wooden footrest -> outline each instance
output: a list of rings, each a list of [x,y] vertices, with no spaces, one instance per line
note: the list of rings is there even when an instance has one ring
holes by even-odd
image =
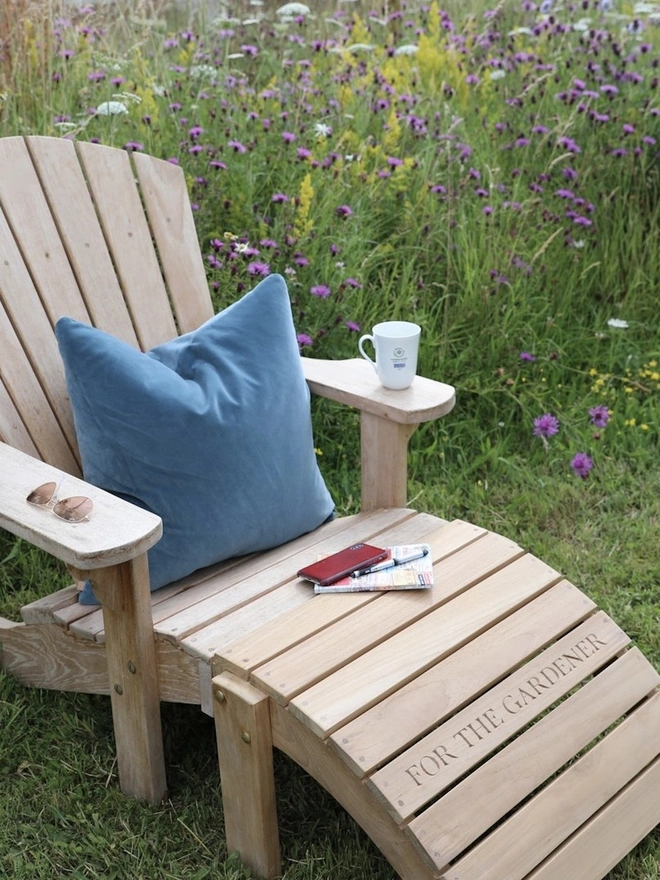
[[[660,821],[660,677],[619,627],[561,575],[505,538],[457,521],[424,537],[433,554],[435,585],[431,591],[320,596],[231,646],[216,660],[223,674],[214,681],[226,700],[216,711],[221,751],[223,737],[236,737],[226,705],[244,699],[242,688],[270,699],[269,740],[317,778],[362,825],[402,877],[456,880],[564,880],[579,868],[580,880],[599,879]],[[242,856],[265,875],[264,862],[242,848]],[[221,772],[247,779],[239,760]],[[230,835],[233,806],[225,803],[226,819]],[[243,761],[251,763],[250,749],[242,749]],[[261,796],[242,789],[245,798]]]

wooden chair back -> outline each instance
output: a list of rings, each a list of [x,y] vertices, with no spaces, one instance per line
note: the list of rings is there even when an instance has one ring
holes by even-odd
[[[80,466],[71,411],[53,325],[63,314],[87,322],[143,350],[194,329],[214,314],[183,172],[174,164],[145,155],[95,144],[45,137],[12,137],[0,139],[0,430],[0,439],[69,473],[79,476]]]

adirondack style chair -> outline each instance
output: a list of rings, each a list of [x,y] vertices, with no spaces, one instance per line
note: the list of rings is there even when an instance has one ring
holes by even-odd
[[[97,145],[37,137],[0,140],[0,525],[65,562],[75,582],[22,608],[22,622],[0,619],[1,667],[30,686],[110,695],[122,791],[157,804],[167,792],[159,709],[161,700],[196,704],[215,718],[228,845],[263,877],[278,877],[280,865],[272,750],[278,747],[320,781],[359,822],[403,878],[581,880],[600,878],[660,821],[660,677],[622,630],[581,591],[510,540],[466,522],[445,520],[406,509],[406,450],[414,426],[450,412],[455,399],[452,387],[420,377],[404,392],[386,392],[362,359],[336,362],[301,359],[310,390],[361,410],[362,512],[333,520],[278,547],[225,560],[150,592],[147,553],[162,535],[161,517],[84,481],[64,371],[53,328],[62,315],[95,326],[143,352],[190,332],[214,317],[182,169],[157,159]],[[295,573],[303,565],[357,541],[429,544],[436,582],[431,590],[318,595]],[[26,502],[29,491],[66,473],[66,494],[93,498],[94,510],[86,522],[70,523]],[[100,606],[80,604],[76,583],[90,580]]]

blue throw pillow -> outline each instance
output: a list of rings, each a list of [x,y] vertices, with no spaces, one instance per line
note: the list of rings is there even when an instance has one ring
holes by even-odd
[[[272,274],[256,288],[196,330],[143,353],[97,329],[64,316],[56,324],[56,335],[65,369],[85,480],[158,514],[163,520],[163,537],[148,553],[152,591],[222,559],[274,547],[314,529],[331,516],[334,506],[317,465],[312,434],[309,393],[302,369],[287,288],[282,276]],[[95,601],[88,586],[80,601]]]

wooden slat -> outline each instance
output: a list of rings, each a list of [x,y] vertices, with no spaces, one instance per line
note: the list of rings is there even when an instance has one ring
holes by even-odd
[[[311,533],[272,550],[242,558],[228,560],[216,566],[211,566],[152,593],[152,610],[155,632],[176,646],[188,636],[207,626],[209,644],[222,644],[234,638],[235,634],[216,636],[211,633],[214,620],[223,618],[234,609],[244,605],[262,593],[274,588],[266,572],[277,564],[285,565],[288,576],[296,563],[288,561],[300,549],[324,540],[327,536],[345,533],[359,522],[368,530],[415,516],[411,510],[395,511],[381,511],[335,519]],[[71,607],[55,613],[55,618],[78,637],[100,641],[104,640],[102,613],[79,615]],[[201,642],[199,647],[191,648],[191,652],[208,660],[208,653]],[[200,613],[199,605],[205,610]],[[264,591],[264,577],[267,587]]]
[[[182,607],[174,600],[158,607],[156,627],[160,635],[180,640],[219,619],[226,613],[255,599],[259,596],[291,581],[310,555],[327,554],[359,540],[368,540],[388,526],[402,522],[413,516],[414,512],[404,509],[376,512],[373,518],[366,519],[360,514],[347,523],[342,519],[336,519],[316,530],[279,547],[257,555],[226,576],[209,583],[206,595],[198,590],[196,605]],[[230,586],[232,593],[223,595],[225,588]]]
[[[599,669],[629,643],[628,637],[603,612],[599,612],[489,690],[374,775],[369,783],[401,820],[408,817],[438,795],[575,687],[587,676]],[[460,785],[444,799],[453,803]]]
[[[40,454],[59,466],[74,471],[78,468],[72,451],[76,445],[73,421],[66,391],[62,364],[52,327],[43,309],[38,295],[3,213],[0,211],[0,294],[2,301],[0,308],[0,338],[2,342],[2,379]]]
[[[223,649],[222,656],[218,658],[219,667],[244,677],[252,670],[311,636],[317,636],[323,629],[380,596],[376,591],[316,596],[313,607],[308,603],[289,614],[282,614],[274,621],[262,626],[242,639],[238,639]],[[484,530],[470,524],[458,521],[441,526],[442,551],[446,556],[485,534]],[[438,521],[430,516],[426,522],[424,517],[418,516],[397,528],[396,542],[403,544],[410,542],[426,542],[430,533],[438,533]]]
[[[148,349],[175,337],[177,332],[151,235],[138,192],[128,154],[124,151],[89,143],[79,142],[76,147],[91,190],[104,234],[142,349]]]
[[[595,610],[595,604],[566,580],[558,584],[433,667],[330,736],[330,744],[349,764],[358,775],[367,774],[399,753],[479,695],[508,673],[576,625]]]
[[[5,385],[0,380],[0,440],[13,446],[32,456],[39,457],[39,452],[32,439]],[[0,378],[3,372],[0,365]]]
[[[295,697],[288,708],[321,736],[327,736],[340,726],[429,668],[437,662],[550,587],[560,579],[554,570],[532,556],[523,556],[480,582],[451,601],[435,609],[424,617]],[[339,657],[350,646],[351,632],[348,644],[341,642],[334,646]]]
[[[9,417],[14,413],[18,413],[31,442],[25,445],[21,444],[19,448],[28,454],[33,454],[35,448],[39,456],[55,467],[75,475],[80,473],[78,463],[45,394],[8,317],[0,303],[0,339],[2,343],[2,356],[0,360],[0,377],[12,401]],[[0,213],[0,261],[5,241],[2,230],[2,217]],[[0,294],[3,286],[0,282]],[[61,362],[58,367],[61,371]]]
[[[66,315],[94,325],[130,344],[137,346],[136,336],[80,164],[73,140],[34,136],[25,139],[57,226],[57,234],[61,238],[78,285],[75,295],[63,296],[70,287],[51,282],[43,299],[53,325],[60,316]]]
[[[472,842],[519,803],[650,692],[657,685],[660,677],[637,649],[631,649],[547,714],[410,823],[408,830],[420,843],[438,868],[442,868],[457,856]]]
[[[450,869],[452,880],[520,880],[567,839],[635,776],[656,758],[660,749],[660,693],[656,695],[642,705],[510,818],[498,827]],[[623,855],[627,849],[625,845],[618,855]],[[656,802],[660,811],[660,796]]]
[[[182,642],[184,649],[199,653],[202,658],[207,658],[216,653],[222,653],[225,645],[237,638],[246,638],[261,625],[275,622],[283,614],[297,610],[316,598],[310,583],[297,578],[295,574],[309,558],[309,541],[315,538],[314,534],[305,536],[297,554],[287,559],[280,573],[286,579],[255,598],[248,605],[242,604],[229,614],[197,631]],[[360,531],[343,532],[340,542],[334,535],[332,541],[340,546],[353,543],[361,536],[365,540],[362,526],[356,526]],[[398,534],[412,523],[416,523],[422,516],[399,523],[394,531]],[[268,581],[269,573],[264,571],[261,577],[262,585]],[[388,532],[379,532],[378,537],[383,537],[383,544]],[[258,578],[251,578],[250,589]],[[316,540],[314,548],[320,544]],[[370,534],[366,539],[373,540]]]
[[[54,614],[61,609],[74,605],[78,606],[78,590],[72,585],[40,598],[26,605],[21,608],[21,615],[24,622],[30,624],[51,624],[55,622]]]
[[[529,874],[526,880],[564,880],[572,876],[576,865],[580,866],[580,880],[600,880],[638,843],[660,822],[660,759],[658,759],[632,782],[558,851],[536,870]]]
[[[0,201],[33,282],[41,297],[41,308],[49,317],[48,324],[52,326],[62,313],[82,321],[88,321],[89,317],[79,292],[78,286],[40,181],[24,139],[20,137],[0,138],[0,166],[3,170],[0,180]],[[48,138],[48,143],[55,154],[54,161],[63,160],[66,178],[65,155],[73,152],[73,142]],[[66,198],[70,195],[62,190],[60,198]],[[32,308],[36,301],[31,297]]]
[[[214,314],[201,252],[183,172],[181,168],[170,163],[141,153],[134,153],[133,159],[150,225],[157,243],[157,249],[180,333],[185,333],[196,329]]]
[[[357,657],[472,585],[481,578],[510,562],[523,553],[519,546],[490,533],[443,560],[443,531],[437,531],[427,540],[434,560],[440,559],[434,570],[435,585],[429,590],[409,592],[392,592],[381,596],[377,605],[364,607],[350,616],[254,670],[252,679],[284,705],[294,696],[336,670],[349,659]]]

